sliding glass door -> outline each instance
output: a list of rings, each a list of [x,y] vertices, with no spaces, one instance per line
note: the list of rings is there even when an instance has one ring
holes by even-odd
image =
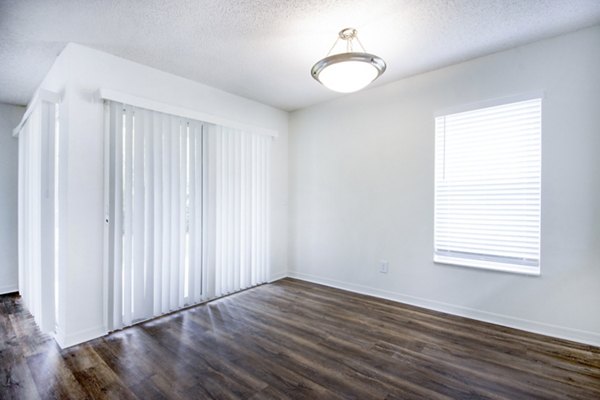
[[[113,330],[193,304],[266,282],[269,266],[269,179],[270,137],[205,123],[113,102],[106,102],[107,140],[107,219],[108,317],[109,329]]]

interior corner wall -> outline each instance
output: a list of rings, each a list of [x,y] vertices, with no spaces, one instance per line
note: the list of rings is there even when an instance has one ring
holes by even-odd
[[[104,110],[103,103],[95,97],[99,89],[109,89],[221,117],[249,125],[276,130],[279,134],[272,145],[271,198],[271,280],[284,276],[287,271],[287,241],[288,139],[288,113],[214,88],[76,44],[69,44],[61,54],[62,70],[68,72],[65,77],[64,110],[66,122],[61,121],[61,137],[64,150],[64,223],[60,230],[60,239],[64,247],[62,265],[63,270],[60,292],[65,301],[63,309],[65,313],[64,334],[59,342],[64,348],[106,334],[104,307],[105,303],[104,283]]]
[[[19,123],[25,111],[24,107],[0,103],[0,222],[0,294],[10,293],[18,291],[18,140],[13,135],[13,130]]]
[[[294,112],[290,115],[290,276],[549,335],[600,345],[600,158],[598,154],[600,147],[600,26],[591,28],[490,55],[360,92]],[[544,91],[542,133],[542,205],[541,276],[535,277],[437,264],[433,264],[434,113],[448,108],[540,90]],[[379,260],[389,260],[389,274],[379,273]]]

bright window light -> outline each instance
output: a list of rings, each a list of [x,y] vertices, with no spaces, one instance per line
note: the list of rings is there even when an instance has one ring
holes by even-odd
[[[540,273],[541,152],[541,98],[522,101],[437,117],[435,121],[435,204],[434,227],[434,261],[443,263],[536,275]]]

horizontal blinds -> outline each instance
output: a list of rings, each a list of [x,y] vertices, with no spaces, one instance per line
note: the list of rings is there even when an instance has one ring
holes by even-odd
[[[435,257],[438,261],[485,267],[506,266],[527,269],[539,268],[540,250],[541,141],[541,98],[525,101],[437,117],[435,123],[436,154],[435,173]]]

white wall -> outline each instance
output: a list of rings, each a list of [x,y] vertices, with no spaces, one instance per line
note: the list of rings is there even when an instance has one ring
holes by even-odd
[[[292,113],[290,117],[290,275],[305,279],[516,327],[600,345],[600,156],[600,26],[477,59],[354,94]],[[434,264],[432,260],[433,234],[434,114],[437,110],[543,89],[543,161],[541,277],[534,277]],[[378,273],[378,260],[390,260],[389,274]]]
[[[18,202],[18,140],[12,136],[14,128],[18,125],[25,110],[23,107],[0,103],[0,294],[18,291]]]
[[[61,111],[68,120],[60,123],[65,156],[63,191],[63,224],[61,231],[62,255],[59,276],[63,301],[59,303],[64,316],[61,333],[56,336],[63,347],[72,345],[106,333],[103,318],[103,208],[104,204],[103,155],[103,103],[94,97],[99,88],[110,89],[222,117],[245,124],[277,130],[280,135],[273,141],[272,166],[272,239],[271,280],[286,274],[287,268],[287,185],[288,172],[287,145],[288,113],[280,110],[133,62],[75,44],[68,44],[41,87],[51,90],[61,90],[65,93]]]

